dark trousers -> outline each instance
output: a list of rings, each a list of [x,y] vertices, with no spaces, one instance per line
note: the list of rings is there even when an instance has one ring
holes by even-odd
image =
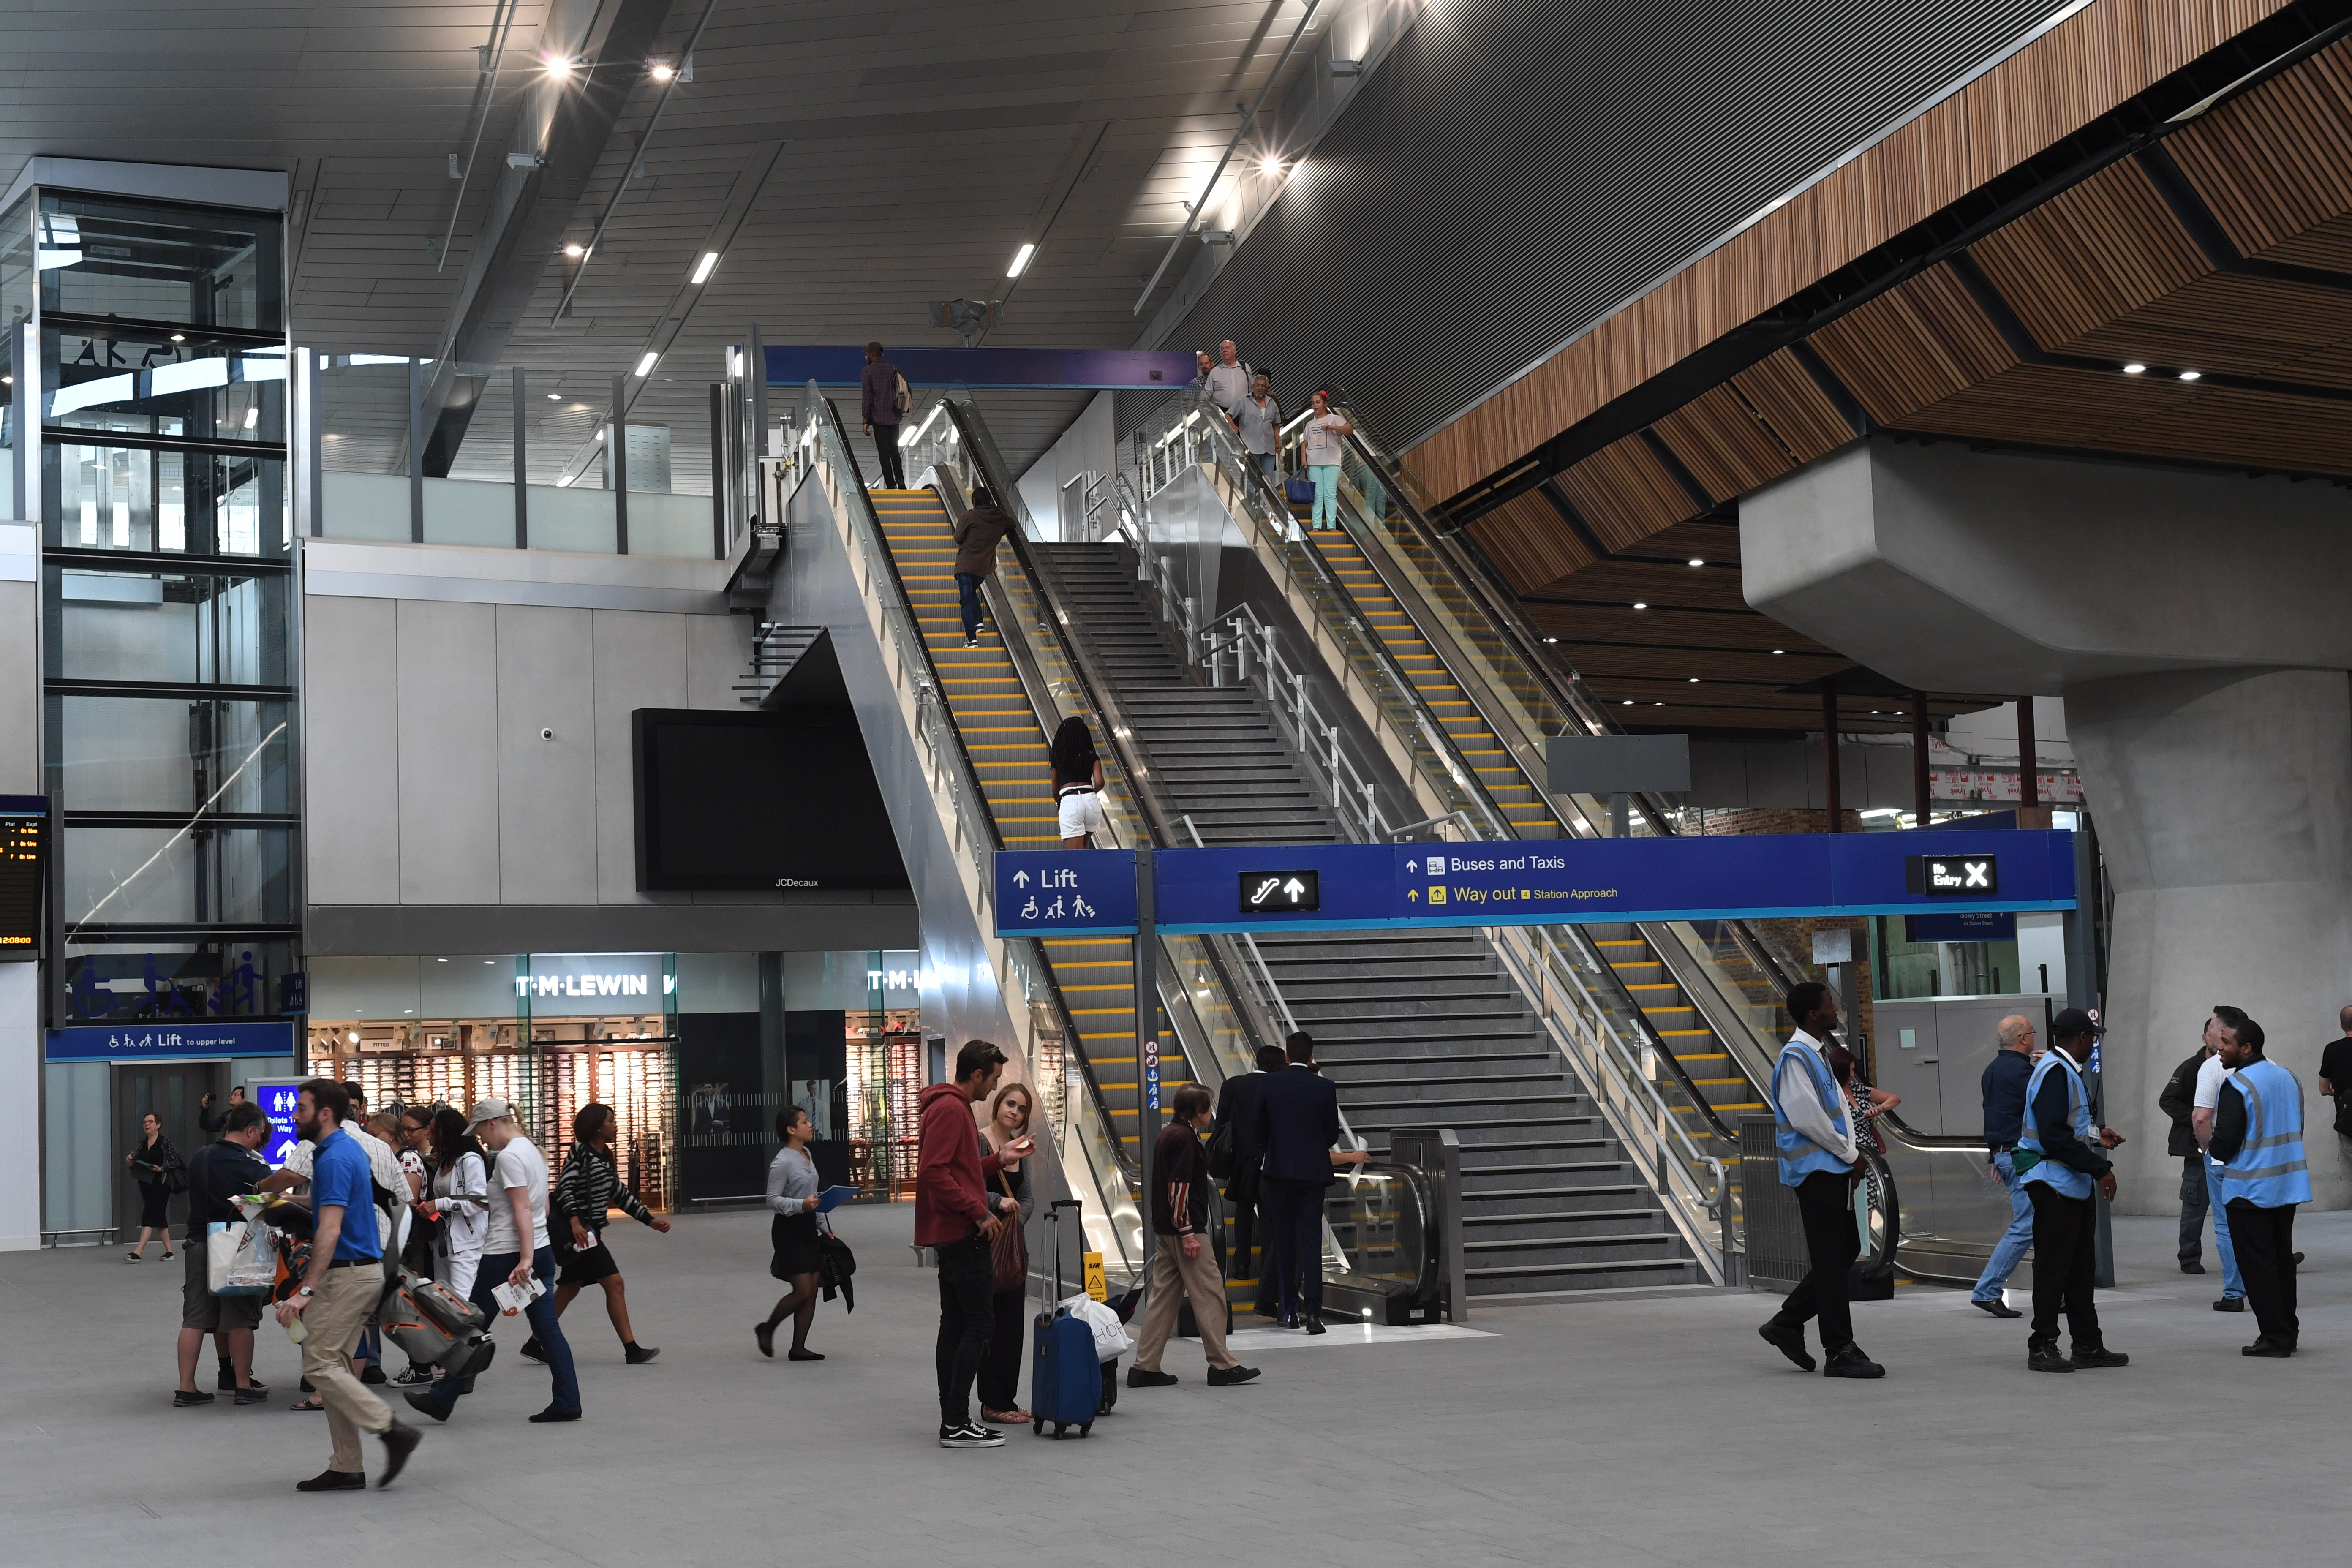
[[[985,617],[985,611],[981,594],[982,575],[959,572],[954,574],[958,589],[959,607],[965,637],[969,639],[976,636],[979,626]]]
[[[2227,1203],[2231,1241],[2245,1288],[2247,1300],[2256,1318],[2261,1338],[2293,1348],[2299,1335],[2295,1270],[2293,1261],[2293,1227],[2296,1206],[2261,1207],[2241,1198]]]
[[[2180,1212],[2177,1258],[2182,1263],[2201,1261],[2201,1233],[2208,1215],[2209,1198],[2206,1173],[2206,1157],[2200,1152],[2182,1156],[2183,1173],[2179,1190]]]
[[[1232,1215],[1232,1249],[1229,1265],[1221,1270],[1228,1279],[1249,1279],[1255,1280],[1255,1300],[1259,1306],[1272,1310],[1279,1298],[1271,1258],[1255,1256],[1259,1239],[1261,1178],[1255,1170],[1231,1178],[1224,1189],[1224,1197]]]
[[[952,1427],[971,1420],[970,1396],[987,1353],[995,1321],[992,1247],[987,1237],[976,1235],[965,1240],[937,1247],[941,1321],[935,1351],[942,1423]]]
[[[905,484],[901,450],[898,442],[900,425],[894,423],[886,425],[876,423],[870,426],[877,447],[881,486],[891,489],[905,489]]]
[[[1851,1269],[1860,1252],[1860,1240],[1853,1205],[1851,1180],[1844,1172],[1816,1172],[1807,1176],[1795,1189],[1806,1237],[1810,1263],[1809,1271],[1784,1300],[1780,1316],[1799,1323],[1818,1317],[1820,1336],[1825,1353],[1833,1354],[1853,1341],[1849,1297]]]
[[[2075,1353],[2102,1347],[2104,1342],[2094,1299],[2095,1262],[2095,1200],[2092,1197],[2074,1198],[2061,1194],[2046,1181],[2025,1182],[2034,1211],[2032,1310],[2029,1343],[2056,1350],[2062,1310]]]
[[[1018,1390],[1027,1324],[1026,1296],[1024,1289],[994,1293],[990,1337],[977,1379],[980,1403],[983,1410],[1011,1411],[1018,1407]]]
[[[551,1408],[575,1412],[583,1408],[573,1358],[553,1305],[557,1267],[552,1247],[534,1248],[532,1272],[547,1289],[525,1309],[524,1316],[546,1362],[551,1377]],[[520,1253],[481,1257],[469,1300],[482,1310],[494,1331],[503,1320],[491,1291],[508,1279],[520,1258]],[[433,1384],[431,1396],[446,1412],[452,1410],[470,1379],[445,1375]]]
[[[1270,1235],[1277,1283],[1278,1310],[1285,1319],[1302,1313],[1319,1316],[1322,1300],[1320,1225],[1326,1184],[1268,1176],[1262,1179],[1261,1197]]]

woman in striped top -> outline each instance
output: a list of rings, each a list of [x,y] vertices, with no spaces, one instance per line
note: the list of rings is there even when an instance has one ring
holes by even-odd
[[[551,1197],[550,1236],[562,1268],[553,1304],[559,1317],[585,1285],[597,1282],[604,1288],[608,1316],[624,1347],[627,1365],[651,1363],[659,1350],[639,1346],[634,1340],[621,1271],[600,1234],[610,1210],[615,1207],[660,1233],[669,1232],[669,1221],[649,1212],[619,1177],[614,1152],[616,1120],[610,1106],[593,1101],[581,1108],[574,1118],[573,1140]],[[523,1355],[535,1359],[536,1339],[525,1345]]]

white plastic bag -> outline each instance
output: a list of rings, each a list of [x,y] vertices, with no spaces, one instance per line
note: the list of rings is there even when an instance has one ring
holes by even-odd
[[[1133,1350],[1135,1342],[1111,1308],[1082,1292],[1061,1303],[1072,1316],[1087,1323],[1094,1337],[1098,1362],[1113,1361]]]
[[[206,1259],[211,1290],[217,1296],[267,1296],[275,1283],[277,1266],[277,1243],[274,1232],[258,1219],[250,1219],[226,1226],[215,1225],[207,1229]]]

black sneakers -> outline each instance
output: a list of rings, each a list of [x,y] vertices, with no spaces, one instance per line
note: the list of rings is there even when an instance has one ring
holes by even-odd
[[[196,1390],[175,1390],[173,1401],[174,1407],[187,1407],[212,1405],[215,1400],[215,1394],[210,1392]]]
[[[2102,1345],[2091,1347],[2087,1351],[2078,1346],[2074,1351],[2071,1359],[2074,1366],[2078,1370],[2093,1370],[2127,1365],[2130,1358],[2126,1353],[2112,1352]]]
[[[2055,1344],[2044,1344],[2030,1342],[2028,1365],[2030,1371],[2055,1373],[2070,1373],[2076,1370],[2076,1362],[2060,1354]]]
[[[528,1338],[519,1352],[522,1358],[534,1363],[542,1365],[546,1364],[546,1352],[534,1334]]]
[[[1239,1385],[1260,1376],[1260,1370],[1244,1365],[1236,1365],[1231,1368],[1209,1368],[1206,1379],[1208,1385],[1213,1387]]]
[[[1157,1369],[1146,1369],[1139,1366],[1133,1366],[1129,1369],[1126,1380],[1128,1387],[1138,1388],[1176,1385],[1180,1381],[1177,1376]]]
[[[660,1353],[658,1348],[647,1348],[631,1344],[625,1347],[625,1363],[633,1366],[649,1363]]]
[[[583,1412],[578,1409],[565,1410],[552,1405],[526,1418],[531,1424],[549,1424],[579,1422],[583,1417]]]
[[[1759,1336],[1780,1351],[1801,1370],[1809,1373],[1815,1370],[1816,1363],[1806,1348],[1802,1325],[1777,1316],[1758,1329]]]
[[[218,1364],[218,1373],[216,1386],[217,1392],[227,1393],[236,1391],[235,1374],[231,1363],[223,1360]],[[250,1377],[249,1385],[252,1390],[265,1394],[268,1392],[268,1385],[257,1377]]]
[[[942,1448],[982,1448],[1003,1447],[1005,1441],[1004,1434],[996,1429],[983,1426],[968,1419],[962,1425],[951,1426],[944,1423],[940,1426],[939,1442]]]
[[[1859,1349],[1858,1345],[1851,1342],[1830,1356],[1822,1370],[1825,1377],[1861,1379],[1873,1379],[1885,1377],[1885,1368],[1880,1364],[1871,1361]]]

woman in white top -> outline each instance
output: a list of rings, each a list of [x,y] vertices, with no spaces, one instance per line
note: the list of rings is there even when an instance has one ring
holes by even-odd
[[[462,1112],[451,1106],[436,1110],[430,1125],[432,1210],[443,1220],[436,1246],[436,1279],[462,1298],[470,1299],[488,1230],[488,1177],[485,1157]]]
[[[1317,530],[1339,527],[1337,513],[1337,490],[1342,456],[1342,438],[1354,429],[1349,420],[1331,412],[1329,394],[1318,388],[1312,396],[1312,413],[1302,436],[1303,459],[1315,490],[1309,527]]]
[[[769,1318],[755,1326],[755,1337],[761,1354],[773,1358],[775,1330],[788,1315],[793,1320],[793,1334],[787,1358],[793,1361],[823,1360],[823,1354],[806,1350],[805,1340],[815,1313],[824,1267],[821,1237],[828,1226],[817,1210],[823,1185],[807,1149],[815,1131],[806,1110],[791,1105],[776,1115],[776,1132],[784,1144],[772,1163],[766,1187],[766,1203],[772,1213],[772,1275],[790,1280],[793,1289],[778,1300]]]

